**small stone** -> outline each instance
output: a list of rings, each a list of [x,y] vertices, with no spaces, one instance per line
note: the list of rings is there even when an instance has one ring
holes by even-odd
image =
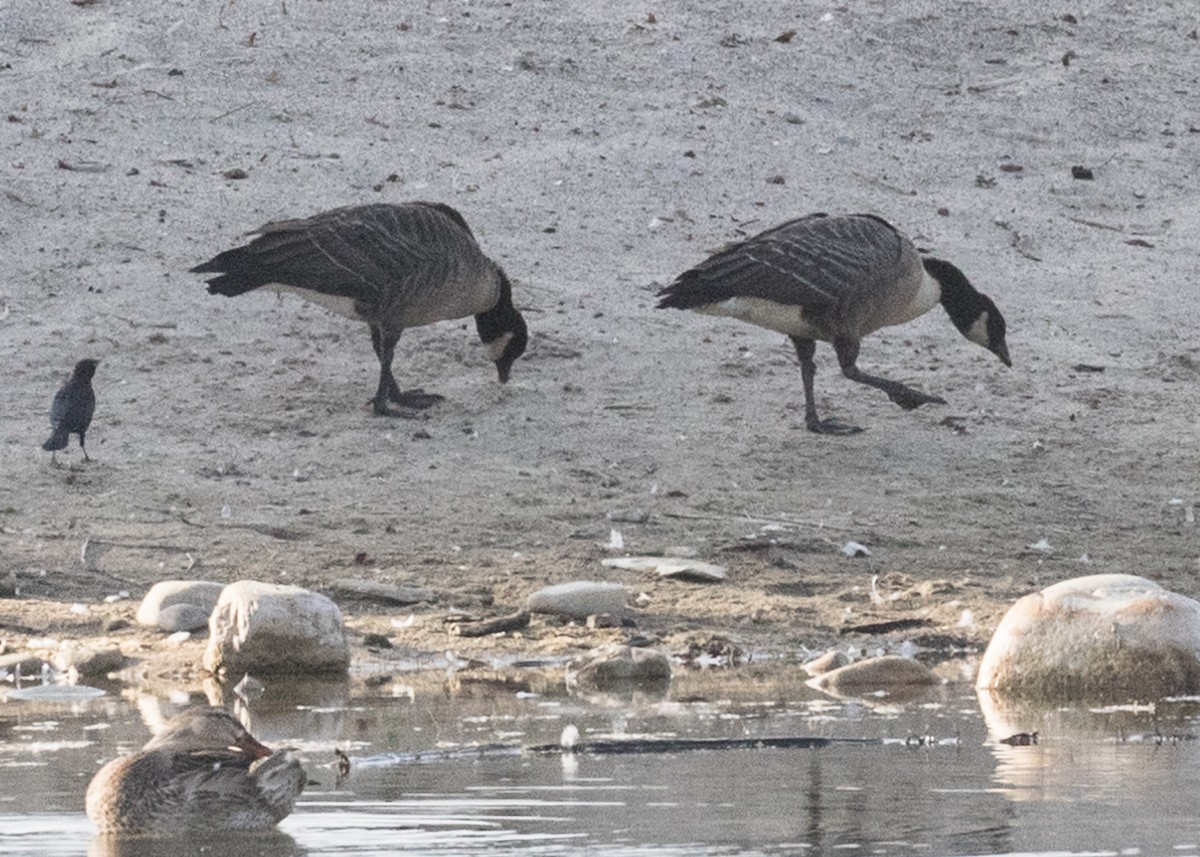
[[[179,603],[168,606],[159,611],[158,618],[158,627],[169,633],[184,631],[192,632],[207,627],[210,613],[197,605],[185,603]]]
[[[551,614],[583,619],[592,614],[607,613],[623,617],[627,611],[626,603],[629,593],[621,584],[603,582],[577,581],[543,588],[527,597],[526,608],[531,613]]]
[[[591,629],[605,629],[618,628],[622,626],[622,619],[607,613],[588,615],[586,622],[586,626]]]
[[[377,633],[367,633],[363,635],[362,644],[368,648],[391,649],[393,645],[387,636]]]
[[[208,581],[186,580],[166,580],[155,584],[143,598],[136,615],[136,620],[139,624],[147,626],[159,626],[159,614],[163,609],[178,604],[191,604],[202,610],[207,618],[215,606],[223,588],[222,584]]]
[[[868,557],[872,554],[869,549],[863,545],[855,541],[849,541],[842,547],[842,552],[847,556],[851,558],[861,558]]]

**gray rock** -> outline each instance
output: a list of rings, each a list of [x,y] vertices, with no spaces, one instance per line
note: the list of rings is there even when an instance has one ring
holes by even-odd
[[[161,609],[158,614],[158,627],[169,633],[173,633],[182,631],[189,632],[195,631],[207,626],[211,611],[194,604],[184,603],[177,603]]]
[[[251,671],[258,675],[344,673],[349,666],[350,652],[340,610],[328,597],[299,587],[240,580],[224,588],[209,621],[210,637],[202,662],[205,669],[233,679]]]
[[[167,580],[155,584],[143,598],[136,615],[136,620],[140,625],[162,627],[160,621],[160,611],[177,604],[190,604],[204,611],[206,618],[211,613],[217,602],[223,588],[221,584],[207,581]]]
[[[526,609],[532,613],[551,614],[583,619],[590,615],[606,613],[623,617],[627,612],[628,591],[620,584],[603,582],[577,581],[546,587],[533,593],[527,598]]]

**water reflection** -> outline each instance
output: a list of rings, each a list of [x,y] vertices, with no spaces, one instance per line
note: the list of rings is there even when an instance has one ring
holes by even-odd
[[[831,700],[804,686],[804,676],[773,667],[770,672],[684,674],[665,695],[573,696],[550,674],[481,682],[421,673],[372,690],[342,682],[267,685],[249,700],[221,686],[66,703],[5,702],[0,746],[0,853],[126,855],[462,854],[737,855],[851,852],[938,854],[1139,848],[1149,853],[1194,853],[1178,821],[1193,817],[1193,797],[1200,789],[1200,742],[1175,739],[1195,732],[1196,702],[1183,701],[1135,709],[1039,709],[979,699],[964,685],[933,690],[914,700]],[[312,785],[276,835],[176,841],[97,837],[82,812],[86,782],[104,760],[141,746],[154,728],[189,702],[229,704],[270,745],[301,747]],[[808,735],[882,740],[876,745],[837,745],[811,750],[739,750],[627,756],[531,755],[521,747],[555,742],[566,725],[578,726],[584,742],[602,737],[755,738]],[[998,741],[1014,732],[1040,732],[1038,746],[1012,747]],[[339,779],[334,748],[348,754],[350,775]]]
[[[194,857],[220,855],[235,857],[258,855],[265,857],[300,857],[309,853],[290,836],[279,832],[264,834],[222,835],[221,836],[177,838],[171,837],[124,837],[113,835],[96,835],[88,845],[87,857]]]

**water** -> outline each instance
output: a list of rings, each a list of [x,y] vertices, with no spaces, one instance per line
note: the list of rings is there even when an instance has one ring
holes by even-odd
[[[1134,709],[995,710],[961,687],[937,690],[904,703],[830,700],[804,687],[799,678],[710,673],[683,676],[665,696],[574,698],[561,691],[554,676],[513,683],[426,675],[354,698],[344,683],[274,686],[239,711],[264,743],[300,747],[313,782],[295,812],[270,836],[124,841],[96,836],[82,811],[86,782],[102,761],[141,746],[152,724],[178,709],[186,694],[143,694],[66,701],[16,700],[0,703],[0,855],[384,855],[667,855],[897,854],[910,855],[1065,853],[1193,855],[1200,850],[1200,741],[1192,740],[1200,707],[1188,699]],[[871,740],[812,749],[744,749],[644,755],[531,754],[520,748],[555,742],[568,723],[580,727],[583,742],[604,735],[694,738],[810,735]],[[1040,733],[1036,747],[1006,747],[996,739],[1019,731]],[[350,753],[352,773],[339,781],[333,747]]]

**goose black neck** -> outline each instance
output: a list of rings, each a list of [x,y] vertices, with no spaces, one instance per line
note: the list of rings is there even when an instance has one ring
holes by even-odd
[[[937,281],[940,287],[940,300],[955,326],[962,332],[968,330],[982,312],[987,309],[986,300],[971,284],[963,272],[954,265],[943,260],[927,257],[922,259],[926,272]]]

